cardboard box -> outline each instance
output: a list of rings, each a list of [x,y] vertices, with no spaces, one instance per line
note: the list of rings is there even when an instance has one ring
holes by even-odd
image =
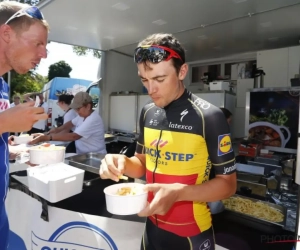
[[[254,158],[255,157],[259,154],[263,144],[249,141],[244,141],[240,143],[239,148],[239,155],[243,156],[252,157]]]
[[[209,87],[211,91],[216,90],[225,90],[230,91],[230,82],[222,81],[213,81],[215,82],[210,82],[209,85]]]

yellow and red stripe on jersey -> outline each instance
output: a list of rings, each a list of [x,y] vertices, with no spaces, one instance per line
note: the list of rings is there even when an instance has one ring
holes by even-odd
[[[211,163],[208,156],[207,146],[205,140],[202,136],[195,134],[170,131],[162,131],[154,129],[145,128],[144,134],[147,174],[146,172],[147,183],[163,183],[168,184],[175,183],[179,183],[191,185],[202,184],[208,180],[211,167]],[[163,229],[184,237],[190,237],[198,234],[210,228],[211,226],[211,216],[206,203],[198,202],[182,201],[174,204],[165,216],[149,217],[153,222]],[[150,193],[148,199],[151,203],[154,194]]]

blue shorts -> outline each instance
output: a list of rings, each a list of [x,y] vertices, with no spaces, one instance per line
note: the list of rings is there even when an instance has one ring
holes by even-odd
[[[9,230],[9,225],[7,216],[6,211],[4,205],[0,212],[0,250],[7,250],[8,246]]]

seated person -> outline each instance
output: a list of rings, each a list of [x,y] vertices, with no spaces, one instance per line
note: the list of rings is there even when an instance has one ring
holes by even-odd
[[[224,108],[220,108],[222,111],[229,125],[230,125],[233,117],[232,118],[233,115],[232,114],[228,109]]]
[[[70,107],[70,105],[74,97],[73,95],[67,94],[61,94],[63,95],[59,95],[58,98],[57,104],[65,113],[62,118],[63,118],[63,124],[68,123],[66,122],[71,121],[78,115],[76,111]],[[73,131],[75,130],[75,127],[74,127],[70,130]]]
[[[73,152],[66,150],[66,152],[71,153],[83,154],[90,152],[94,152],[106,154],[106,148],[104,134],[104,127],[103,122],[99,114],[93,111],[92,107],[93,105],[91,96],[85,92],[78,92],[75,96],[70,106],[70,108],[74,109],[79,115],[72,120],[73,121],[69,121],[60,127],[51,129],[46,135],[42,134],[36,134],[35,137],[29,144],[35,144],[40,142],[49,141],[75,141],[75,149]],[[69,132],[69,131],[75,126],[74,132]]]

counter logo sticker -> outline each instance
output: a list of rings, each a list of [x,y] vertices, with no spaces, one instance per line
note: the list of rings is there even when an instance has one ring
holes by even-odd
[[[63,225],[59,228],[51,235],[49,239],[43,239],[39,237],[32,231],[31,238],[31,250],[44,250],[65,249],[69,250],[73,249],[90,250],[118,250],[117,246],[112,239],[106,232],[99,228],[93,225],[86,222],[74,221]],[[84,237],[79,236],[84,234]],[[74,236],[77,235],[78,237]]]
[[[218,156],[222,156],[229,153],[233,151],[232,146],[231,140],[230,138],[230,134],[223,134],[218,136]]]

